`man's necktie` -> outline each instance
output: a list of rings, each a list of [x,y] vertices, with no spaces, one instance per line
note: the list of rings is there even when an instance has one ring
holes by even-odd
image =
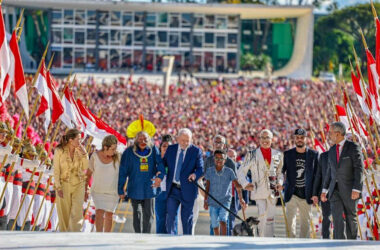
[[[338,144],[337,143],[336,150],[337,163],[339,163],[340,151],[339,147],[340,149],[340,145]]]
[[[177,165],[175,176],[175,181],[179,183],[180,181],[180,175],[183,162],[184,155],[184,151],[185,150],[181,149],[181,152],[180,152],[178,160]]]

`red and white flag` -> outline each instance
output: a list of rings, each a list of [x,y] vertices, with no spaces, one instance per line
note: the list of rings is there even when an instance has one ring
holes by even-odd
[[[49,91],[47,81],[47,77],[48,75],[45,66],[45,62],[43,59],[41,63],[41,68],[35,85],[34,87],[36,88],[38,92],[41,97],[41,102],[38,110],[36,114],[36,118],[37,117],[42,114],[46,115],[45,116],[45,119],[44,124],[45,130],[47,133],[51,118],[50,109],[50,102]]]
[[[370,115],[370,108],[368,107],[372,107],[372,103],[370,98],[369,97],[369,93],[365,90],[363,86],[365,86],[361,80],[360,75],[356,76],[354,72],[351,69],[351,77],[354,89],[355,92],[358,99],[358,101],[364,113],[369,117]]]
[[[77,99],[77,104],[79,108],[81,114],[86,123],[86,133],[92,136],[96,139],[101,142],[105,136],[109,135],[113,135],[117,137],[118,140],[121,144],[126,145],[127,140],[118,133],[118,132],[113,129],[107,124],[95,115],[88,109],[87,109],[79,99]]]
[[[55,123],[60,117],[64,112],[64,110],[63,106],[59,97],[59,95],[56,89],[57,83],[56,83],[54,78],[53,77],[48,70],[47,75],[47,85],[49,92],[49,103],[50,103],[52,123],[55,124]]]
[[[318,151],[319,155],[320,154],[326,151],[322,144],[318,139],[314,138],[314,149]]]
[[[6,79],[6,88],[9,88],[6,91],[8,95],[3,95],[3,101],[8,97],[10,91],[11,81],[15,82],[14,83],[15,89],[15,93],[21,104],[24,110],[24,112],[27,118],[29,117],[29,109],[28,96],[27,87],[24,75],[23,67],[22,63],[18,44],[17,40],[16,31],[14,31],[11,38],[9,43],[10,51],[10,59],[11,63]]]
[[[62,98],[62,104],[64,109],[64,113],[63,114],[60,118],[65,125],[70,128],[72,128],[76,127],[83,131],[84,131],[84,127],[85,125],[76,107],[75,100],[74,100],[72,92],[70,91],[68,87],[67,86],[64,90],[64,94]]]
[[[6,33],[5,28],[1,5],[0,8],[0,93],[2,97],[4,88],[6,91],[7,87],[2,85],[4,85],[4,83],[8,84],[11,82],[5,82],[5,80],[11,64],[10,59],[10,55],[8,43],[6,37]]]

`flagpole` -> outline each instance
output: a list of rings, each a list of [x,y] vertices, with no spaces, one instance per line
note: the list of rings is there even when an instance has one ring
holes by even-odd
[[[341,87],[340,89],[343,95],[345,94],[347,98],[347,102],[348,102],[351,113],[352,116],[356,115],[355,114],[352,108],[350,100],[346,90],[344,86],[344,83],[340,82]],[[371,205],[374,209],[375,211],[375,205],[372,198],[369,183],[367,178],[367,174],[365,172],[364,176],[365,178],[364,179],[370,199],[371,203]],[[356,137],[353,128],[351,127],[355,125],[353,124],[351,125],[354,121],[352,121],[348,115],[348,114],[346,106],[345,104],[344,107],[346,111],[346,115],[349,122],[351,130],[353,137],[353,141],[356,142]],[[368,160],[368,156],[365,147],[364,150],[362,150],[364,153],[365,158],[367,162],[368,168],[372,169],[371,168]],[[376,219],[379,229],[380,227],[380,223],[377,217],[377,215],[374,211],[374,215]],[[377,182],[374,182],[375,186],[376,185],[375,183]],[[376,189],[377,191],[377,186]]]
[[[377,144],[378,145],[380,146],[380,138],[377,130],[377,126],[375,124],[375,123],[372,125],[375,131],[375,135]],[[364,36],[362,29],[360,27],[360,31],[362,38],[363,44],[365,48],[365,50],[368,50],[368,48],[365,37]],[[376,151],[377,147],[374,147],[375,151]],[[380,95],[380,93],[376,93],[379,95]]]
[[[365,116],[364,115],[366,127],[367,131],[369,134],[371,145],[374,150],[376,164],[378,164],[380,161],[377,152],[376,147],[374,143],[373,137],[371,131],[370,125],[367,117]],[[365,86],[363,86],[364,84],[364,79],[361,71],[360,66],[356,52],[355,48],[353,46],[353,50],[356,64],[357,64],[357,68],[359,69],[359,73],[360,75],[361,81],[360,81],[364,90],[365,90],[366,98],[369,98]],[[370,112],[372,115],[373,117],[372,108],[370,107],[368,107]],[[377,129],[378,128],[374,129],[377,130]]]

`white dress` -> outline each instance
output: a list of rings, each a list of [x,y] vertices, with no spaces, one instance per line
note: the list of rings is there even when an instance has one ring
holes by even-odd
[[[119,197],[117,191],[118,180],[119,168],[119,164],[115,164],[112,162],[108,164],[104,164],[99,158],[98,154],[95,152],[91,157],[89,167],[93,174],[93,180],[91,188],[91,195],[95,205],[96,209],[100,209],[109,212],[114,212],[118,204]]]

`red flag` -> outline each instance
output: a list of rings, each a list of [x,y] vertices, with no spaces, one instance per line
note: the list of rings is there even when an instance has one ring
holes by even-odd
[[[50,105],[49,100],[50,102],[49,94],[49,90],[47,84],[47,74],[44,60],[42,60],[41,65],[42,65],[36,83],[34,87],[37,88],[39,95],[40,93],[41,99],[41,103],[36,115],[37,117],[42,114],[44,113],[45,114],[45,118],[44,125],[46,131],[48,131],[48,127],[51,119],[50,114],[50,108],[49,110]]]
[[[54,124],[60,117],[64,112],[64,109],[61,102],[59,98],[59,94],[57,92],[56,87],[57,85],[54,79],[48,70],[47,75],[47,84],[49,92],[49,96],[50,100],[52,115],[52,123]]]
[[[25,114],[28,119],[29,115],[29,108],[27,88],[24,75],[23,67],[20,54],[17,40],[16,31],[14,31],[11,38],[9,43],[10,49],[10,58],[11,64],[8,73],[9,80],[13,81],[15,85],[15,93],[19,100],[24,110]],[[10,82],[6,84],[8,84],[10,88]],[[6,97],[4,95],[4,100]]]
[[[3,90],[5,89],[3,85],[4,83],[9,84],[8,80],[5,82],[9,68],[11,64],[10,59],[10,54],[8,45],[6,37],[6,33],[5,28],[1,5],[0,8],[0,92],[1,96],[3,94]]]

